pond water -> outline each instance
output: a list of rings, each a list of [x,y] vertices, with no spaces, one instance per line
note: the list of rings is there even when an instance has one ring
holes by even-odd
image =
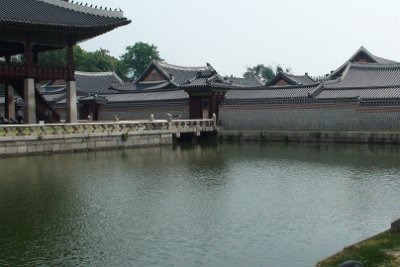
[[[130,150],[67,154],[0,159],[0,266],[262,266],[313,266],[320,260],[355,242],[388,229],[391,222],[400,217],[400,149],[396,146],[291,144],[275,143],[269,144],[241,143],[134,149]]]

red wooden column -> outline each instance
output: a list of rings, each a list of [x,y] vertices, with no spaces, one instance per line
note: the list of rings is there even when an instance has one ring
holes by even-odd
[[[24,81],[24,116],[23,123],[36,123],[36,109],[35,88],[35,84],[33,74],[33,60],[32,47],[32,43],[29,37],[26,40],[25,45],[26,75]]]
[[[68,76],[67,83],[67,114],[66,121],[69,122],[76,122],[77,120],[77,102],[76,91],[75,72],[73,54],[73,48],[74,44],[70,43],[68,46],[67,51]]]

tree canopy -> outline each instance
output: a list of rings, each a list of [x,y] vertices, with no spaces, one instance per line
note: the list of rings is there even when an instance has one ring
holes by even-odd
[[[270,66],[266,66],[262,64],[259,64],[255,66],[247,69],[243,76],[247,78],[249,77],[256,76],[263,80],[267,81],[271,80],[279,73],[284,71],[283,67],[280,65],[276,65],[275,70],[274,68]],[[291,72],[290,68],[287,68],[285,72],[289,73]]]
[[[275,76],[276,75],[274,71],[271,67],[264,66],[263,64],[259,64],[254,67],[251,68],[247,68],[247,70],[244,74],[243,76],[247,78],[249,77],[256,76],[264,80],[272,80]]]
[[[137,42],[132,46],[128,46],[126,49],[126,53],[121,56],[121,60],[125,66],[127,66],[132,75],[132,78],[135,79],[142,75],[152,60],[157,60],[162,61],[156,46],[141,42]]]
[[[78,71],[95,72],[114,71],[122,78],[126,77],[128,72],[128,68],[122,62],[116,58],[110,55],[108,50],[100,48],[100,49],[93,52],[86,51],[78,45],[74,47],[74,59],[75,69]],[[60,50],[56,50],[44,52],[39,55],[39,64],[46,65],[58,66],[62,66],[66,65],[66,52],[65,48]]]
[[[110,55],[109,51],[101,48],[93,52],[89,52],[83,49],[78,44],[74,48],[74,61],[76,71],[96,72],[113,71],[124,80],[128,80],[130,75],[134,80],[143,73],[152,60],[162,60],[156,46],[147,44],[142,42],[138,42],[132,46],[128,46],[125,53],[118,59]],[[59,50],[47,51],[39,54],[39,64],[43,65],[60,66],[65,66],[67,55],[66,49],[61,49]]]

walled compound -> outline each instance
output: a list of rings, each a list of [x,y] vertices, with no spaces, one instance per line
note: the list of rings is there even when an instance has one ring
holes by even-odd
[[[137,81],[125,84],[113,73],[75,73],[78,98],[78,111],[80,119],[85,119],[89,116],[97,120],[113,120],[116,116],[121,120],[146,119],[152,114],[159,119],[165,119],[168,114],[180,119],[210,117],[215,111],[219,124],[223,129],[240,130],[335,131],[396,131],[400,129],[400,63],[375,56],[366,49],[362,47],[341,66],[329,74],[318,78],[311,77],[307,74],[299,76],[280,72],[275,79],[265,84],[255,77],[241,78],[222,76],[209,64],[201,67],[183,67],[154,61]],[[202,109],[195,117],[190,116],[189,108],[190,98],[187,89],[190,84],[218,87],[222,84],[229,85],[225,91],[217,96],[212,93],[196,102],[197,110]],[[65,114],[66,85],[49,83],[41,87],[42,94],[61,115]],[[209,103],[218,103],[218,108],[211,111]],[[216,97],[213,101],[211,97]]]

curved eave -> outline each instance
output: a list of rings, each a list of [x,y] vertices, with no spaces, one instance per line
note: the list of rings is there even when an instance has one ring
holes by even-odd
[[[28,28],[34,26],[45,27],[43,28],[53,27],[60,28],[58,27],[67,28],[82,28],[87,29],[99,27],[105,27],[114,26],[116,27],[126,25],[132,22],[126,18],[105,18],[103,19],[108,20],[111,22],[105,23],[98,23],[97,25],[83,24],[70,24],[60,23],[42,22],[27,20],[20,21],[16,20],[8,19],[0,19],[0,27],[2,27],[8,25],[29,26],[25,28]]]
[[[125,18],[116,18],[109,23],[104,23],[96,25],[78,25],[62,24],[52,23],[48,24],[36,22],[25,22],[6,20],[0,20],[0,35],[7,34],[6,30],[25,30],[33,32],[55,32],[53,33],[60,32],[69,36],[72,36],[73,41],[78,42],[92,38],[100,35],[110,31],[116,28],[130,24],[132,21]]]

